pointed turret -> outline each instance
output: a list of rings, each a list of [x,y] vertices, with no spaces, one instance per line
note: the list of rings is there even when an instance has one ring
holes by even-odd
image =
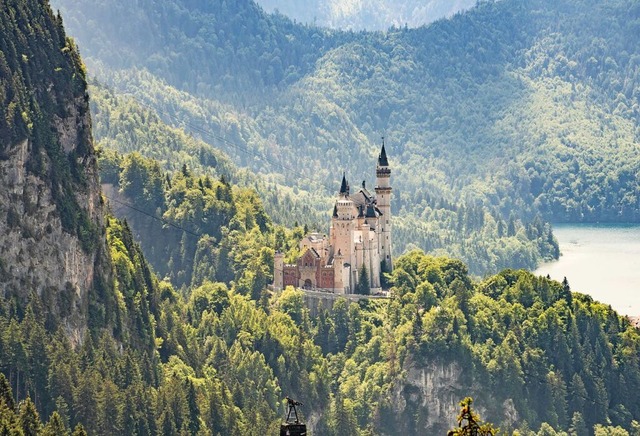
[[[385,148],[384,137],[382,139],[382,144],[381,151],[379,155],[377,164],[376,169],[376,175],[378,179],[378,183],[380,178],[389,178],[390,174],[389,164]]]
[[[337,205],[338,204],[334,205],[333,216],[334,217],[338,217]]]
[[[384,137],[382,137],[382,146],[381,151],[378,158],[378,166],[383,167],[388,167],[389,165],[386,153],[384,141]]]
[[[344,171],[343,173],[343,177],[340,190],[339,192],[341,196],[342,195],[348,196],[349,194],[349,186],[346,180],[346,177]]]

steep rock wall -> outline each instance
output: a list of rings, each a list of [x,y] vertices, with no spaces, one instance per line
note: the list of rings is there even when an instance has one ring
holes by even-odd
[[[0,10],[0,162],[0,296],[5,309],[20,317],[34,294],[40,296],[46,327],[53,329],[62,326],[74,343],[82,342],[88,323],[90,292],[97,289],[107,289],[112,275],[104,233],[104,210],[98,178],[97,163],[91,135],[91,121],[84,69],[74,42],[65,35],[61,18],[53,14],[47,3],[36,0],[8,0]]]
[[[5,300],[15,299],[19,306],[34,292],[41,298],[48,311],[65,320],[65,329],[74,342],[81,341],[85,330],[88,307],[87,295],[96,278],[96,273],[107,275],[109,271],[100,266],[105,264],[106,250],[102,241],[91,250],[87,250],[77,235],[63,230],[59,211],[53,197],[51,181],[30,172],[27,168],[33,152],[31,140],[26,139],[5,151],[8,159],[0,162],[0,254],[0,293]],[[85,213],[93,227],[102,233],[104,212],[98,182],[95,157],[91,155],[83,161],[85,186],[77,186],[74,193],[76,202]],[[87,111],[84,117],[77,118],[77,106],[72,104],[69,117],[54,122],[66,154],[75,150],[80,140],[91,144],[91,137],[78,138],[78,127],[90,132],[90,119]],[[45,165],[51,165],[49,159],[43,156]]]
[[[502,422],[508,425],[518,422],[519,416],[512,400],[499,401],[483,391],[482,380],[474,379],[469,369],[457,362],[449,362],[439,359],[426,362],[418,362],[408,358],[404,368],[404,378],[393,387],[392,398],[397,419],[396,426],[409,434],[444,434],[455,425],[460,410],[459,403],[463,398],[470,396],[474,398],[474,409],[484,419],[495,422]]]

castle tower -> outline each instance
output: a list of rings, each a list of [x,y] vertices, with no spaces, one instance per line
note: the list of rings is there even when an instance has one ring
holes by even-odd
[[[276,252],[274,255],[274,280],[273,285],[275,290],[282,290],[284,286],[283,287],[284,271],[284,254],[281,252]]]
[[[376,185],[375,189],[378,209],[382,212],[382,216],[380,217],[378,230],[380,237],[378,242],[380,247],[381,260],[385,265],[386,272],[391,272],[392,268],[391,247],[392,247],[391,232],[391,197],[392,189],[390,183],[390,170],[385,148],[384,139],[382,137],[382,147],[380,152],[376,169]]]
[[[340,251],[344,257],[344,261],[350,264],[352,263],[351,255],[354,249],[353,244],[353,233],[355,225],[354,220],[356,217],[356,209],[352,200],[349,196],[350,190],[344,173],[338,199],[335,206],[335,213],[332,222],[332,230],[331,234],[332,240],[332,245],[334,253]]]
[[[344,293],[345,287],[348,287],[348,275],[345,274],[344,262],[344,258],[341,252],[337,251],[334,257],[334,292]],[[345,281],[345,275],[346,277],[346,284]]]

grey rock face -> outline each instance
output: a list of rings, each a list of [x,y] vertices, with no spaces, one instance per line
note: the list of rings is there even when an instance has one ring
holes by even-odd
[[[24,303],[34,292],[42,299],[46,310],[62,320],[66,331],[73,343],[81,342],[86,329],[89,290],[93,286],[96,274],[108,274],[108,269],[104,270],[107,253],[103,236],[93,251],[84,249],[77,235],[64,231],[52,191],[52,181],[28,171],[28,162],[34,152],[30,140],[25,140],[8,148],[6,152],[7,160],[0,160],[0,295],[6,299],[16,299],[19,304]],[[102,232],[104,211],[98,180],[96,160],[92,150],[90,131],[91,120],[85,99],[77,99],[67,105],[65,118],[55,117],[52,123],[58,134],[58,142],[66,155],[76,150],[80,144],[91,151],[82,161],[84,184],[74,187],[75,200],[95,228]],[[41,149],[43,163],[47,166],[52,163]]]

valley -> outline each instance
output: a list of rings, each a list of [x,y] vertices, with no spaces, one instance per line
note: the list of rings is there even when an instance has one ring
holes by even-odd
[[[469,10],[418,28],[398,26],[375,32],[342,30],[299,24],[280,14],[270,15],[251,0],[52,0],[21,0],[7,0],[0,10],[0,409],[0,431],[7,434],[277,435],[287,396],[301,401],[302,418],[316,436],[442,434],[455,427],[459,401],[473,396],[475,411],[507,435],[640,435],[640,332],[609,297],[635,265],[637,228],[640,218],[639,183],[640,6],[630,0],[511,0],[479,2]],[[273,289],[278,261],[309,270],[316,247],[323,249],[329,225],[359,226],[359,235],[384,241],[383,215],[392,215],[393,248],[376,252],[392,258],[393,268],[356,276],[362,294],[382,286],[389,298],[338,298],[323,299],[286,285]],[[379,260],[348,249],[355,236],[344,229],[318,275],[345,251],[352,263]],[[580,283],[570,264],[595,272],[607,269],[605,296],[598,302],[595,278]],[[558,264],[568,282],[527,272],[558,256]],[[364,195],[375,168],[381,197],[392,192],[390,204]],[[572,240],[596,256],[573,261]],[[366,211],[353,206],[357,186],[362,186]],[[596,238],[588,225],[597,221],[604,224]],[[302,283],[314,287],[312,275]]]

